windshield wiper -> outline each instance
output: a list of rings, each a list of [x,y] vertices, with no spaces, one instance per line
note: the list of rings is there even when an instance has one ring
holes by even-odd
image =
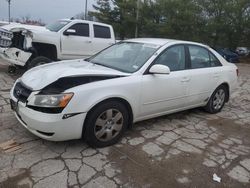
[[[89,58],[85,58],[87,59],[82,59],[85,61],[89,62]]]
[[[97,62],[93,62],[89,61],[90,62],[94,64],[94,65],[98,65],[112,69],[113,69],[115,68],[105,65],[102,64]]]

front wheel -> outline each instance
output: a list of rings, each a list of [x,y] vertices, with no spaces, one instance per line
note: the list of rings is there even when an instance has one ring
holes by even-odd
[[[213,114],[216,113],[220,112],[224,105],[228,96],[227,88],[223,85],[222,85],[218,87],[213,93],[205,108],[206,111]]]
[[[104,147],[112,145],[118,142],[121,137],[128,126],[128,122],[129,118],[127,108],[122,103],[115,101],[108,101],[103,103],[102,103],[89,112],[89,113],[86,120],[85,126],[84,138],[88,144],[94,147]]]

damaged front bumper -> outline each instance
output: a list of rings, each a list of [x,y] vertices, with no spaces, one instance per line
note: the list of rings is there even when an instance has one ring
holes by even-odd
[[[53,114],[42,112],[37,111],[32,109],[28,107],[26,102],[22,102],[21,100],[16,98],[17,93],[14,95],[14,89],[18,81],[17,80],[10,92],[10,104],[13,111],[18,121],[29,131],[35,135],[41,138],[52,141],[63,141],[67,140],[80,139],[82,136],[82,130],[84,121],[86,117],[87,113],[79,113],[73,116],[69,116],[68,118],[64,118],[65,114],[63,113]],[[20,93],[17,95],[22,95],[22,92],[28,92],[23,88],[19,89]]]
[[[25,66],[26,62],[28,61],[32,54],[33,53],[27,52],[26,52],[17,48],[0,48],[0,57],[6,61],[11,65],[15,64],[13,65]]]
[[[12,28],[11,30],[1,29],[0,27],[0,58],[4,59],[5,61],[11,65],[14,65],[25,66],[25,65],[31,56],[33,54],[27,50],[32,47],[32,39],[33,35],[31,31],[21,28]],[[19,47],[15,45],[15,40],[21,40],[20,38],[16,39],[15,35],[17,35],[14,33],[22,33],[20,34],[24,36],[24,39]],[[17,41],[18,44],[21,41]]]

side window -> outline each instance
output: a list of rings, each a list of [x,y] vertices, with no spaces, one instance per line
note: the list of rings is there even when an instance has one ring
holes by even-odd
[[[79,36],[89,37],[89,24],[79,23],[77,24],[75,24],[69,28],[67,29],[73,29],[77,32],[76,33],[72,35]]]
[[[160,64],[168,66],[172,72],[173,71],[184,70],[185,68],[185,49],[183,45],[177,45],[179,46],[174,46],[169,48],[163,53],[162,53],[156,61],[155,64]]]
[[[215,56],[215,55],[210,52],[209,54],[210,58],[211,66],[212,67],[222,66],[220,62]]]
[[[111,38],[111,35],[110,28],[108,27],[98,25],[94,25],[94,37],[97,38],[103,38],[107,39]]]
[[[207,50],[204,48],[197,46],[189,46],[190,57],[191,61],[191,67],[192,69],[203,68],[210,67],[210,58],[208,50]]]

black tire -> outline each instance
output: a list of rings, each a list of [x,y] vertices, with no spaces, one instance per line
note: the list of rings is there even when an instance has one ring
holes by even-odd
[[[213,93],[208,102],[205,108],[206,111],[212,114],[214,114],[220,112],[224,106],[225,103],[228,97],[228,89],[223,85],[222,85],[217,88],[216,89]],[[221,99],[220,105],[217,106],[215,100],[216,102],[217,97],[216,97],[219,93],[220,92],[224,93],[224,97],[223,102]]]
[[[88,113],[84,127],[83,137],[84,139],[90,146],[95,147],[106,147],[114,144],[118,142],[127,128],[128,126],[129,118],[128,111],[125,105],[124,106],[121,102],[115,101],[108,101],[101,103],[95,107]],[[103,114],[104,116],[106,112],[112,109],[112,117],[113,117],[113,113],[116,115],[120,112],[122,116],[122,120],[119,126],[121,125],[121,130],[120,128],[119,132],[114,130],[110,128],[110,129],[107,128],[109,119],[108,120],[108,115],[105,117],[107,118],[102,121],[106,122],[104,126],[100,126],[96,125],[97,123],[97,119],[100,119]],[[114,132],[114,137],[110,140],[105,141],[97,138],[96,134],[98,134],[98,131],[101,132],[100,130],[106,131],[110,131],[111,129],[112,135]],[[105,138],[105,134],[107,138],[107,133],[103,134],[103,139]],[[116,122],[115,125],[117,125]]]
[[[45,64],[50,63],[53,61],[48,58],[43,56],[39,56],[35,58],[30,61],[28,65],[28,69],[30,69],[37,66]]]
[[[16,72],[16,68],[17,70],[16,66],[14,66],[10,65],[8,68],[8,73],[11,74],[15,74]]]

